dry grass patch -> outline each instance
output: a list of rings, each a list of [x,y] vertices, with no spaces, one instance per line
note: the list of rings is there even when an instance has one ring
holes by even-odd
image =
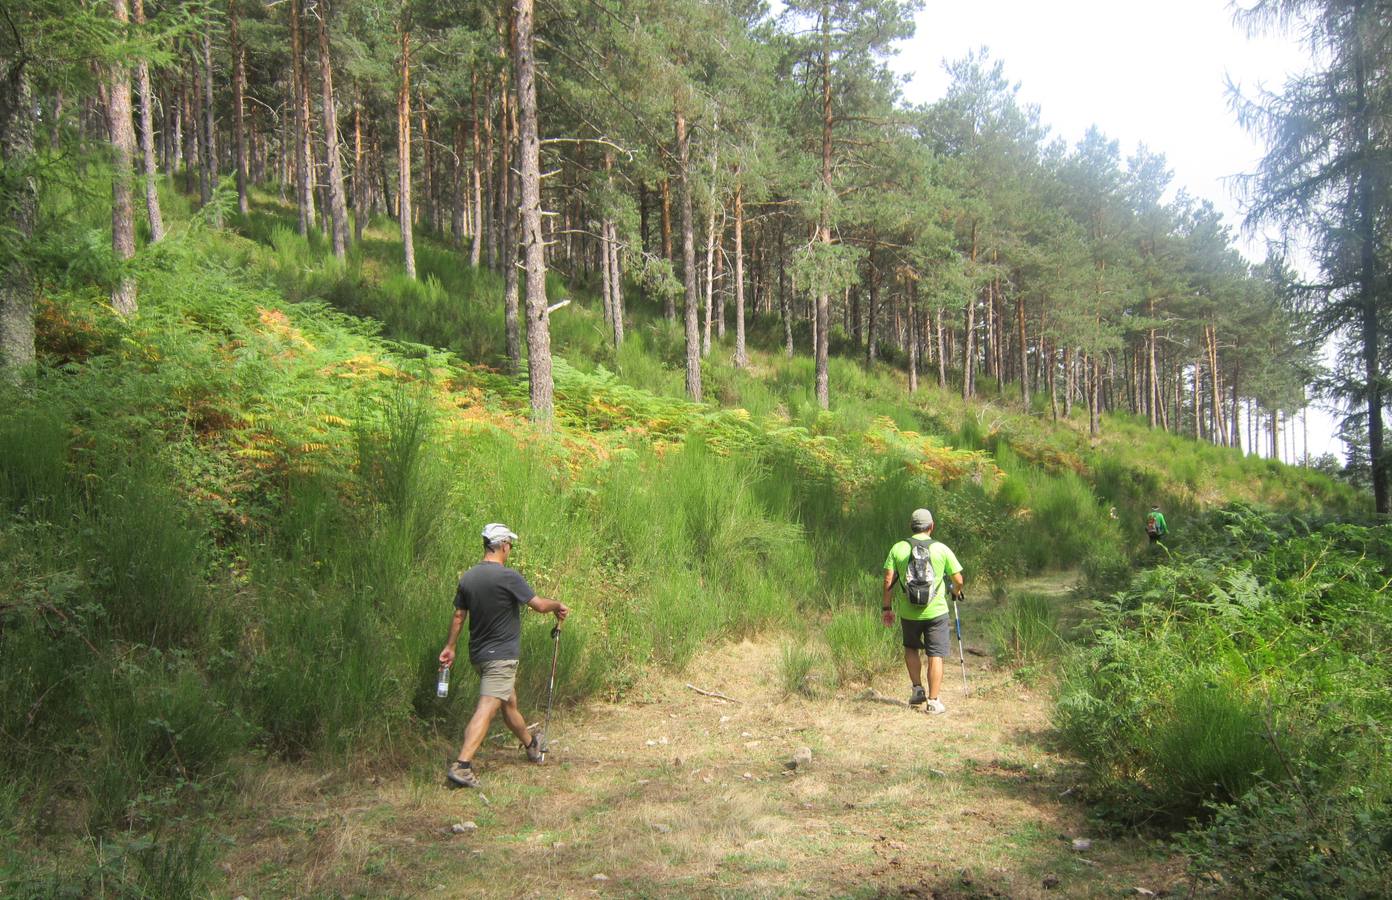
[[[655,673],[636,686],[630,703],[595,703],[552,719],[553,754],[547,767],[529,767],[510,741],[490,741],[477,760],[484,786],[478,793],[440,787],[445,747],[386,780],[356,777],[323,784],[281,770],[252,788],[259,816],[240,824],[236,851],[226,857],[230,889],[251,896],[355,894],[446,896],[881,896],[1108,896],[1137,885],[1160,891],[1179,875],[1178,865],[1135,842],[1097,840],[1090,854],[1073,853],[1068,838],[1088,835],[1083,809],[1062,794],[1069,786],[1066,767],[1044,746],[1049,710],[1046,700],[972,658],[973,696],[963,697],[960,676],[949,670],[942,694],[950,713],[937,717],[856,699],[859,689],[848,687],[823,700],[785,695],[778,681],[779,639],[768,637],[708,649],[681,674]],[[903,674],[890,669],[870,685],[890,697],[906,693]],[[783,765],[801,745],[813,749],[812,765],[792,772]],[[738,704],[702,696],[683,686],[688,682],[736,698]],[[451,824],[469,820],[479,826],[464,835],[449,834]]]

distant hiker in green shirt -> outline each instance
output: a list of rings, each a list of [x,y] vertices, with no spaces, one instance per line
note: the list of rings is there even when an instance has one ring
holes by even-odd
[[[1168,532],[1164,516],[1157,505],[1153,505],[1146,517],[1145,524],[1146,530],[1150,543],[1154,544],[1160,541]]]
[[[904,660],[912,685],[909,705],[926,704],[928,713],[939,714],[947,711],[939,696],[943,672],[943,659],[950,651],[950,632],[947,599],[948,581],[955,597],[961,598],[963,586],[962,568],[952,550],[932,538],[934,519],[929,509],[917,509],[912,513],[910,526],[913,537],[893,545],[884,563],[882,617],[885,627],[892,626],[897,611],[903,634]],[[928,656],[928,690],[925,695],[921,677],[920,649]],[[891,603],[891,591],[897,580],[905,590]]]

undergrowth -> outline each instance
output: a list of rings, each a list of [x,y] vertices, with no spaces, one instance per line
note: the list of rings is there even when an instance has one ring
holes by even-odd
[[[1209,538],[1202,552],[1176,553],[1166,563],[1143,572],[1102,606],[1088,643],[1078,648],[1065,672],[1055,715],[1062,739],[1087,767],[1093,799],[1115,819],[1192,830],[1184,842],[1198,871],[1216,870],[1247,894],[1375,896],[1386,892],[1385,866],[1372,862],[1388,847],[1392,759],[1387,722],[1392,721],[1392,673],[1386,661],[1392,618],[1385,600],[1392,574],[1392,528],[1267,517],[1239,507],[1215,513],[1201,529]]]
[[[554,318],[557,428],[547,433],[526,420],[526,380],[504,371],[500,282],[426,239],[417,244],[418,282],[399,275],[396,244],[376,230],[342,262],[290,229],[284,210],[264,203],[236,236],[186,221],[138,261],[141,313],[127,321],[111,314],[103,285],[80,266],[54,281],[39,310],[40,373],[32,388],[0,395],[0,579],[14,587],[0,603],[0,732],[9,751],[0,760],[0,889],[23,896],[75,884],[80,892],[187,895],[206,891],[215,850],[196,823],[229,801],[257,757],[317,757],[334,766],[403,760],[441,737],[462,734],[473,675],[464,671],[447,701],[436,699],[432,682],[457,573],[476,560],[482,523],[503,520],[522,536],[513,560],[540,592],[575,609],[562,642],[557,702],[622,693],[646,666],[681,667],[708,642],[811,621],[827,625],[783,656],[784,685],[805,694],[875,675],[898,658],[894,634],[876,619],[881,562],[914,508],[928,505],[971,579],[1003,580],[1024,572],[1082,566],[1101,581],[1129,568],[1142,505],[1169,489],[1147,471],[1090,448],[1077,432],[928,389],[909,399],[895,370],[832,359],[833,410],[817,409],[808,357],[782,358],[770,323],[753,321],[754,367],[737,371],[721,344],[702,365],[715,405],[681,398],[681,331],[632,291],[633,328],[616,352],[586,294]],[[91,835],[46,875],[29,865],[39,839]],[[535,659],[549,652],[549,624],[527,616],[522,654]],[[518,690],[529,707],[544,690],[542,667],[523,666]],[[1343,500],[1324,486],[1291,488],[1305,508]],[[1187,540],[1182,515],[1170,517],[1178,545]],[[569,290],[553,276],[553,298]]]

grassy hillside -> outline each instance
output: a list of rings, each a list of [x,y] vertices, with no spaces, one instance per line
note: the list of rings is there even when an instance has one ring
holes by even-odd
[[[104,306],[105,289],[79,265],[45,294],[38,329],[44,367],[34,391],[0,397],[0,580],[11,586],[0,606],[0,731],[11,750],[0,763],[0,885],[39,894],[58,882],[111,892],[175,894],[202,889],[218,851],[194,825],[234,794],[241,772],[267,756],[334,766],[392,763],[463,729],[469,685],[464,672],[449,703],[435,700],[432,680],[456,573],[477,558],[481,524],[504,520],[522,535],[516,562],[538,589],[575,607],[562,661],[561,701],[621,693],[647,667],[681,667],[706,641],[821,622],[833,655],[894,658],[887,632],[859,627],[877,593],[882,559],[912,507],[929,505],[979,593],[1020,575],[1079,567],[1102,584],[1118,580],[1142,550],[1141,509],[1161,501],[1182,548],[1193,513],[1232,498],[1307,512],[1354,510],[1362,500],[1321,476],[1160,434],[1115,416],[1092,447],[1081,423],[1052,423],[1002,402],[967,403],[933,386],[909,397],[900,371],[832,359],[832,410],[815,408],[810,359],[778,353],[775,323],[756,323],[752,369],[739,373],[719,346],[704,367],[710,405],[681,399],[681,334],[630,290],[634,326],[616,354],[582,284],[553,322],[557,364],[557,428],[542,432],[526,421],[526,383],[500,373],[501,285],[442,246],[418,239],[419,283],[401,277],[395,242],[380,228],[343,263],[293,233],[287,211],[266,200],[240,235],[205,230],[189,219],[141,263],[141,314],[124,322]],[[542,653],[548,626],[528,621],[523,654]],[[542,673],[531,668],[524,689],[530,704]]]

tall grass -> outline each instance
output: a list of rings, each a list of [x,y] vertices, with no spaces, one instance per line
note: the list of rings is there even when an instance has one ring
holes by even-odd
[[[897,629],[885,627],[869,607],[863,611],[847,610],[837,614],[825,625],[824,636],[834,666],[840,680],[866,682],[897,664],[900,658]]]
[[[1025,592],[1010,595],[1004,607],[988,620],[986,627],[998,661],[1009,666],[1034,666],[1056,656],[1062,648],[1058,611],[1048,596]]]

